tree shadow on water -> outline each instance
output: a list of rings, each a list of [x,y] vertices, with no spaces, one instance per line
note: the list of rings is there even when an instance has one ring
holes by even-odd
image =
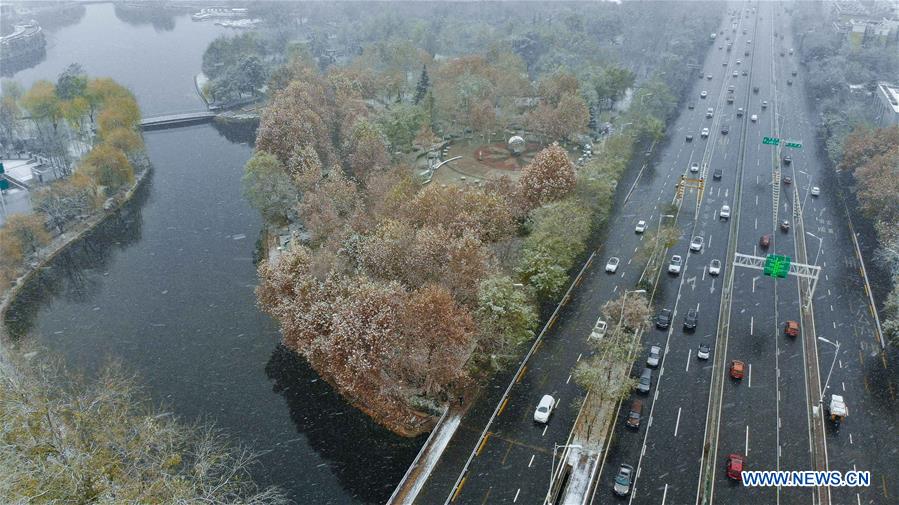
[[[280,344],[273,353],[266,367],[266,373],[273,383],[273,390],[285,398],[298,432],[305,435],[309,444],[325,459],[331,462],[329,466],[344,488],[363,503],[385,503],[404,474],[427,437],[427,434],[414,438],[401,437],[378,425],[360,411],[348,404],[325,380],[321,379],[303,358]]]

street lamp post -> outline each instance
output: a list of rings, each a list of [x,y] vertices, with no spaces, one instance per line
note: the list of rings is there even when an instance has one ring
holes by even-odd
[[[555,460],[556,454],[559,449],[566,448],[564,449],[572,448],[583,449],[582,445],[578,444],[564,444],[560,445],[554,444],[554,447],[552,455],[551,468],[550,484],[546,499],[547,504],[549,500],[553,491],[556,468]],[[563,462],[562,458],[560,458],[560,467]]]
[[[823,399],[833,370],[838,356],[840,347],[840,343],[831,341],[823,337],[818,336],[818,340],[819,340],[835,347],[835,351],[834,358],[829,371],[823,388],[819,400],[819,404],[823,404]]]
[[[822,238],[815,235],[810,232],[806,232],[806,234],[818,240],[819,241],[819,245],[816,254],[815,259],[813,265],[817,266],[818,261],[818,257],[822,248],[823,240]]]

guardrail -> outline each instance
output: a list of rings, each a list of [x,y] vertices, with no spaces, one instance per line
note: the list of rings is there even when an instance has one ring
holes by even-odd
[[[525,356],[499,401],[467,460],[449,495],[444,503],[448,505],[455,500],[467,478],[470,465],[489,432],[491,426],[504,402],[508,399],[509,393],[524,370],[529,360],[541,343],[546,332],[556,321],[559,310],[570,301],[570,293],[581,281],[582,275],[591,264],[595,257],[596,250],[589,257],[558,304]]]

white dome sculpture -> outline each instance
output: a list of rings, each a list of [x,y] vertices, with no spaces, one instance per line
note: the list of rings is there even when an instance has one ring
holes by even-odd
[[[510,152],[514,155],[520,155],[524,150],[526,146],[525,140],[520,136],[516,135],[511,137],[508,141],[507,145]]]

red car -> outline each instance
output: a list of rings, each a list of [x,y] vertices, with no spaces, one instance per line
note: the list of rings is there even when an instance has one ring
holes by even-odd
[[[730,374],[732,378],[737,379],[741,379],[744,377],[745,363],[739,360],[733,360],[730,365]]]
[[[795,337],[799,335],[800,327],[798,322],[794,321],[786,321],[784,327],[784,335],[788,336]]]
[[[740,480],[743,469],[746,461],[745,457],[737,453],[732,453],[727,457],[726,470],[728,479]]]

